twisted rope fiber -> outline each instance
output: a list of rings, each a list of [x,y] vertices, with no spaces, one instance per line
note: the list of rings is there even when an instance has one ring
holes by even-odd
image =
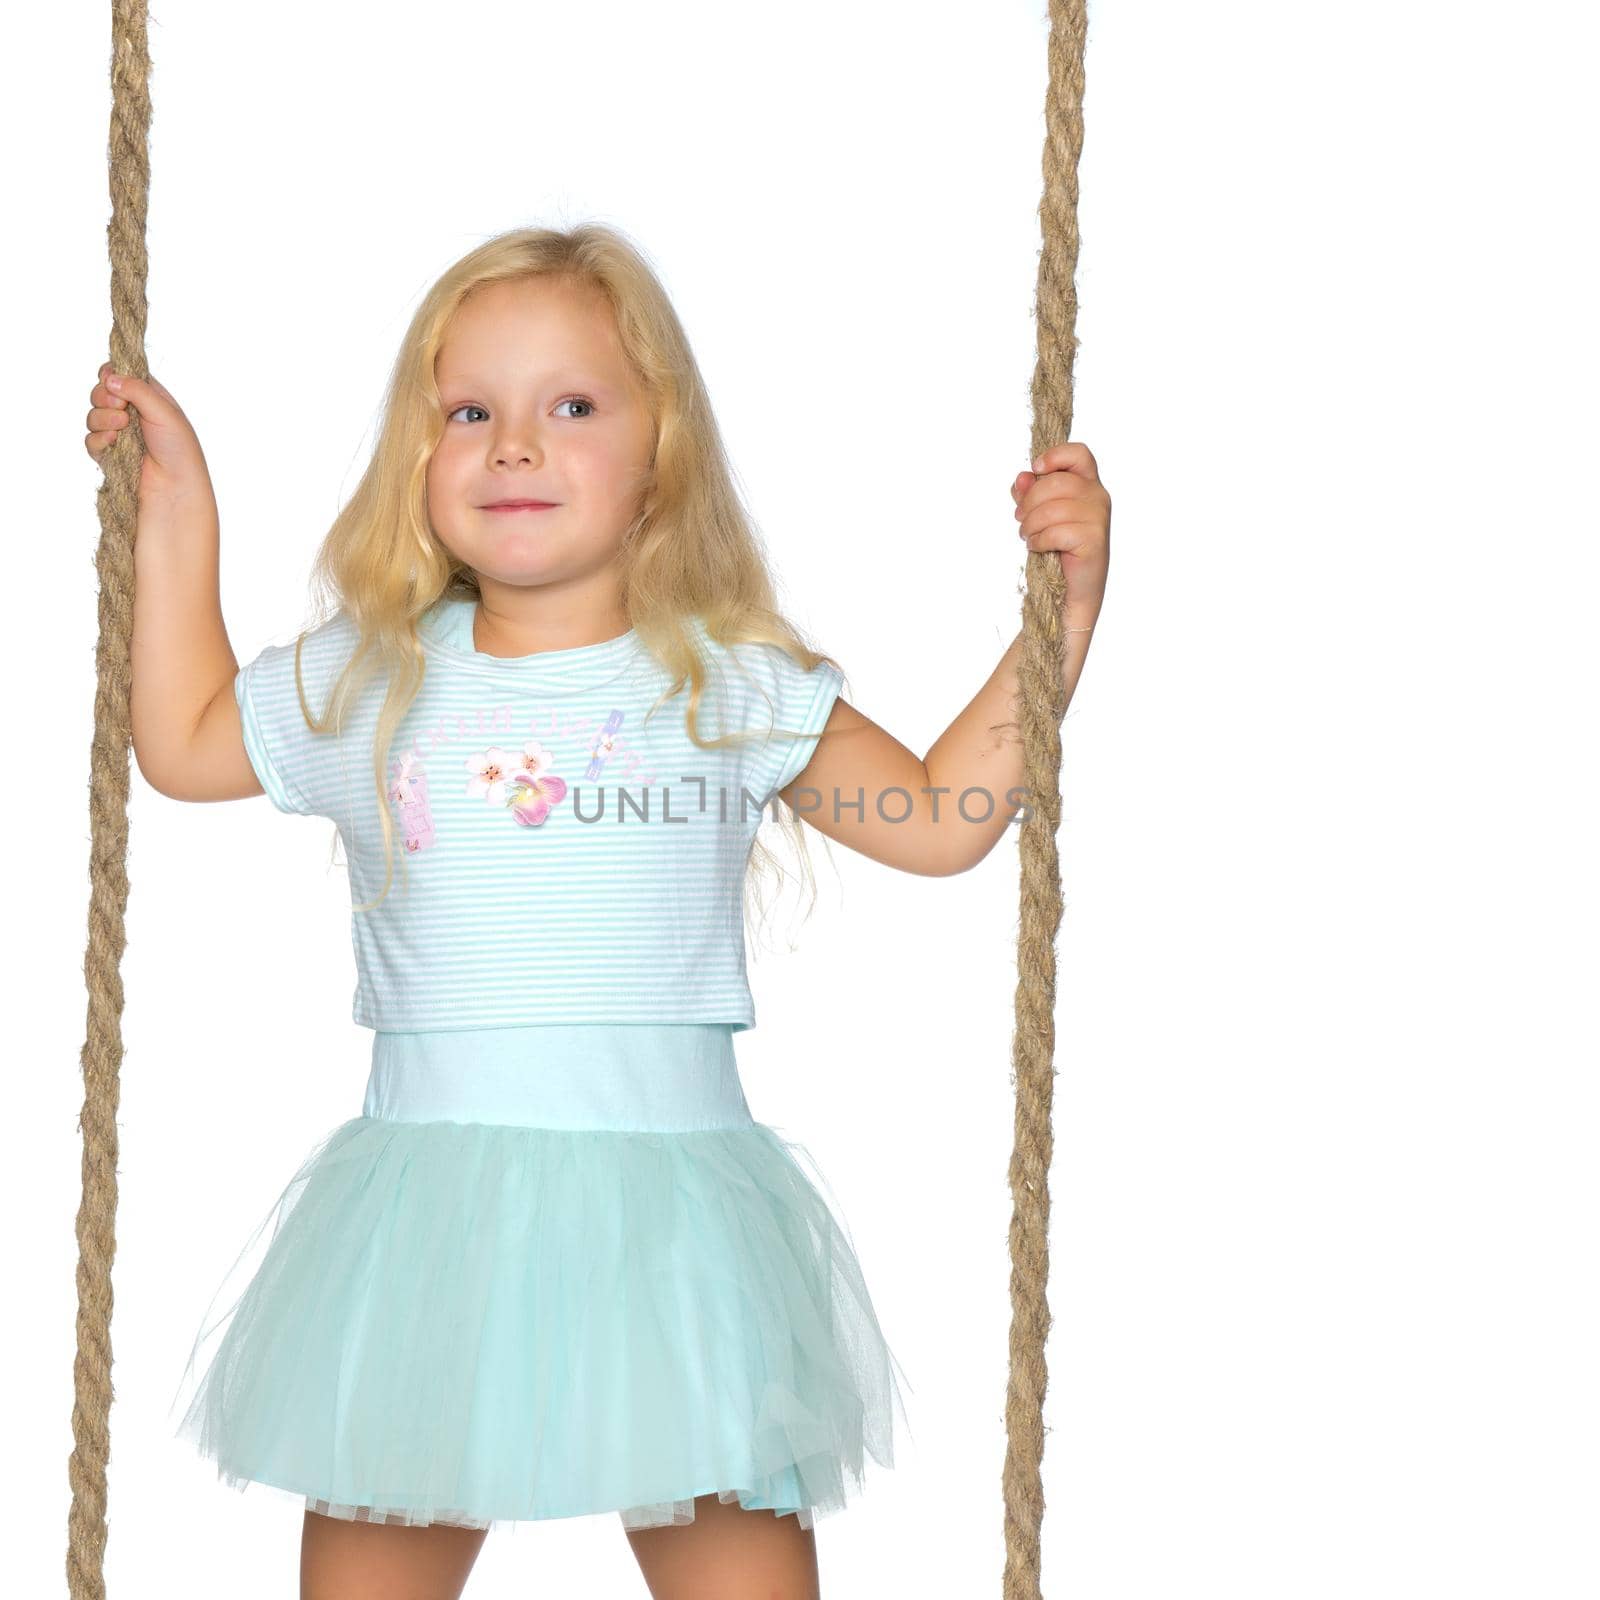
[[[130,655],[134,585],[133,550],[143,449],[138,416],[130,412],[130,442],[107,450],[96,502],[101,531],[96,553],[99,622],[90,787],[90,900],[84,968],[88,994],[86,1036],[80,1057],[85,1090],[79,1125],[82,1136],[82,1196],[76,1220],[78,1309],[72,1423],[74,1442],[67,1469],[71,1486],[66,1570],[70,1600],[104,1600],[111,1371],[112,1265],[114,1261],[123,994],[120,965],[126,942],[128,807],[130,780]],[[108,154],[112,211],[108,226],[112,312],[110,359],[114,368],[143,377],[148,262],[145,242],[149,187],[150,64],[145,0],[113,0],[111,72],[113,93]]]
[[[1061,720],[1063,716],[1064,580],[1056,551],[1029,552],[1018,675],[1025,781],[1031,814],[1020,826],[1020,907],[1012,1066],[1015,1095],[1014,1146],[1008,1174],[1012,1194],[1010,1367],[1006,1403],[1007,1446],[1003,1470],[1005,1561],[1002,1582],[1004,1600],[1039,1600],[1041,1593],[1043,1402],[1047,1384],[1049,1171],[1053,1149],[1052,1121],[1056,935],[1063,909],[1056,835],[1060,819]],[[1042,236],[1036,308],[1038,354],[1032,385],[1033,457],[1070,436],[1076,312],[1078,162],[1082,148],[1086,0],[1051,0],[1043,159]]]
[[[97,686],[91,754],[89,931],[84,967],[88,993],[86,1039],[80,1057],[85,1089],[82,1111],[82,1198],[76,1221],[78,1306],[66,1571],[71,1600],[105,1600],[111,1351],[123,990],[120,967],[126,935],[133,550],[143,445],[136,411],[123,431],[134,442],[106,451],[99,493]],[[1039,1600],[1045,1346],[1050,1324],[1047,1298],[1056,935],[1063,910],[1055,836],[1060,820],[1060,722],[1063,714],[1061,572],[1053,551],[1029,554],[1018,675],[1025,780],[1032,810],[1020,832],[1021,893],[1012,1067],[1016,1090],[1010,1235],[1012,1316],[1006,1414],[1004,1600]],[[1032,386],[1034,455],[1069,436],[1076,311],[1078,161],[1082,147],[1086,0],[1050,0],[1041,256],[1037,290],[1038,355]],[[110,362],[115,369],[146,377],[149,77],[146,0],[112,0],[112,111],[109,137],[111,301]]]

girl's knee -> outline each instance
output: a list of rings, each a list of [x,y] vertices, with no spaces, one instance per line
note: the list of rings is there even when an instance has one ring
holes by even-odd
[[[627,1530],[629,1541],[653,1600],[747,1600],[758,1595],[766,1600],[818,1600],[820,1590],[814,1530],[802,1528],[794,1516],[744,1508],[736,1501],[725,1503],[714,1493],[696,1498],[694,1522],[679,1526]]]
[[[488,1531],[439,1523],[417,1526],[377,1521],[354,1521],[322,1514],[308,1507],[303,1518],[300,1600],[391,1600],[400,1593],[418,1600],[458,1600]]]

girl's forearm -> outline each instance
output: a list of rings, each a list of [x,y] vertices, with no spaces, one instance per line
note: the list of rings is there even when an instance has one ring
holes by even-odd
[[[1017,666],[1023,641],[1020,630],[981,689],[928,751],[924,759],[941,836],[948,841],[953,856],[950,871],[966,870],[989,854],[1026,801]],[[1064,710],[1075,692],[1093,632],[1072,631],[1066,634],[1063,655]]]
[[[238,669],[223,621],[219,585],[219,520],[214,496],[208,484],[184,494],[141,498],[134,551],[135,583],[131,653],[130,714],[134,755],[146,779],[160,789],[168,774],[179,773],[203,712]]]

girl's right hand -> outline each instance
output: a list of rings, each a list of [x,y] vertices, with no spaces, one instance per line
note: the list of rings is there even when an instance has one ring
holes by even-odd
[[[198,486],[210,489],[209,471],[196,433],[172,395],[156,379],[141,380],[131,375],[114,373],[107,361],[99,370],[99,380],[91,391],[85,446],[97,463],[129,422],[129,406],[139,414],[145,451],[141,468],[140,497],[155,492],[180,491]],[[119,390],[108,387],[110,377],[120,378]]]

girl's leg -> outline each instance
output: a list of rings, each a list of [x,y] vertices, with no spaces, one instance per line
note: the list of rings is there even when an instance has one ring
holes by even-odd
[[[625,1530],[653,1600],[813,1600],[819,1600],[820,1591],[814,1529],[801,1529],[795,1516],[742,1508],[737,1502],[724,1503],[713,1493],[695,1498],[695,1520],[687,1525]]]
[[[488,1531],[439,1523],[421,1526],[342,1520],[306,1509],[301,1544],[301,1600],[441,1600],[458,1600]]]

